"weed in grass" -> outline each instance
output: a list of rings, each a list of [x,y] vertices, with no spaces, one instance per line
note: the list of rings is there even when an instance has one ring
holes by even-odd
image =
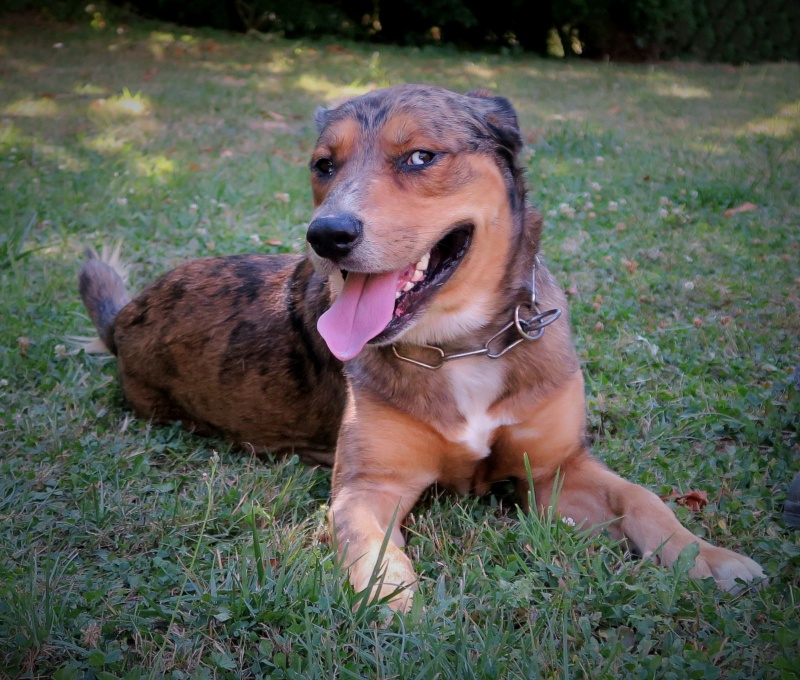
[[[7,269],[32,254],[36,250],[32,249],[24,249],[24,245],[32,228],[36,224],[37,218],[37,214],[33,213],[26,225],[23,221],[17,224],[12,224],[10,229],[0,238],[0,269]]]

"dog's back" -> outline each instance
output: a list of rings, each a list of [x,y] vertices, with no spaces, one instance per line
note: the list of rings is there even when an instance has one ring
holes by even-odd
[[[341,363],[328,351],[315,329],[316,320],[328,304],[327,288],[304,257],[287,255],[244,255],[198,259],[182,265],[164,275],[131,300],[117,256],[98,256],[93,251],[78,276],[81,296],[105,348],[116,355],[124,395],[137,414],[145,418],[165,422],[180,420],[186,428],[200,434],[221,436],[257,449],[296,453],[309,462],[331,465],[345,398],[345,383]]]

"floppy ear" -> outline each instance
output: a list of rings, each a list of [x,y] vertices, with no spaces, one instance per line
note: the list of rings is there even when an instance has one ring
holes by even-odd
[[[527,237],[535,246],[535,252],[538,252],[538,246],[540,239],[543,226],[543,220],[541,212],[533,206],[528,204],[525,208],[525,232]]]
[[[478,100],[477,104],[482,113],[487,126],[501,144],[513,154],[515,155],[524,147],[516,113],[510,101],[504,97],[494,96],[487,90],[481,89],[468,91],[467,96]]]
[[[317,128],[318,133],[321,133],[326,126],[329,120],[330,116],[330,110],[323,107],[318,107],[315,112],[314,117],[314,121]]]

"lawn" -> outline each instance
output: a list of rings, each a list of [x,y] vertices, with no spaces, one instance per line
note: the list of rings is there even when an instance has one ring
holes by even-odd
[[[800,463],[800,110],[800,68],[796,63],[741,66],[682,64],[630,65],[303,41],[265,40],[139,22],[71,25],[5,18],[0,27],[0,676],[35,678],[592,678],[788,678],[800,676],[800,536],[780,520],[788,485]],[[264,460],[214,441],[133,419],[121,398],[114,362],[83,354],[68,338],[92,330],[76,291],[82,249],[122,238],[135,291],[179,262],[202,255],[302,250],[311,206],[307,164],[317,105],[400,82],[430,82],[462,91],[485,86],[513,100],[524,133],[531,198],[545,213],[544,254],[570,298],[575,339],[585,369],[593,450],[613,469],[663,495],[693,532],[759,560],[770,577],[765,587],[732,595],[687,577],[691,554],[669,569],[637,561],[606,537],[593,538],[557,520],[520,514],[507,488],[477,500],[431,491],[409,517],[409,551],[421,576],[421,592],[411,613],[389,619],[383,606],[365,603],[350,589],[324,530],[330,474],[290,460]]]

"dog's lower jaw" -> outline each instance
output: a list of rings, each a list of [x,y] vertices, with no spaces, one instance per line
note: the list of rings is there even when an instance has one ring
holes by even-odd
[[[433,306],[429,309],[417,320],[400,334],[384,344],[392,344],[400,342],[415,345],[443,345],[460,341],[464,343],[479,345],[474,340],[470,343],[470,338],[488,326],[492,322],[488,310],[492,308],[490,297],[487,293],[480,293],[471,300],[470,304],[459,307],[457,311],[440,310]]]

